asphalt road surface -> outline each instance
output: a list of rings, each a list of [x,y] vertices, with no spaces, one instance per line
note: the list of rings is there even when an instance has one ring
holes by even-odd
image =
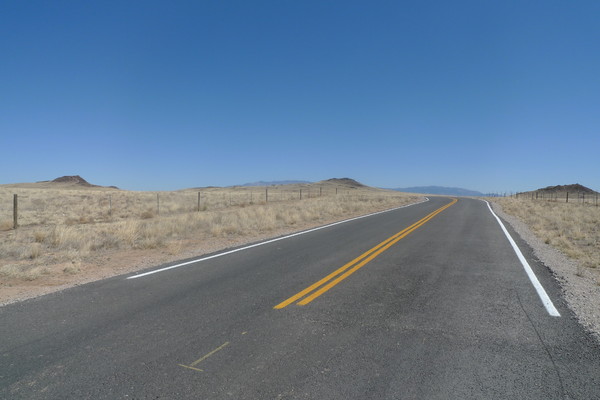
[[[528,247],[509,229],[559,316],[551,316],[486,202],[471,199],[432,198],[427,202],[356,220],[136,278],[120,276],[0,308],[0,399],[21,399],[600,399],[600,348],[574,319],[549,271],[533,257]]]

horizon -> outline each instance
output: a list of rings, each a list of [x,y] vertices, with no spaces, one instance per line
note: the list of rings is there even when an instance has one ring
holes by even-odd
[[[558,186],[570,186],[579,185],[597,192],[600,192],[592,187],[578,183],[566,183],[535,188],[519,191],[491,192],[484,192],[466,187],[435,185],[397,186],[384,187],[380,186],[373,186],[363,182],[356,180],[351,177],[333,177],[312,181],[296,179],[287,179],[275,181],[266,181],[262,180],[231,185],[224,186],[220,185],[183,187],[170,190],[172,191],[207,188],[225,188],[251,186],[260,186],[259,184],[265,184],[263,186],[297,184],[313,184],[330,180],[343,180],[347,179],[356,181],[358,183],[366,186],[380,189],[395,190],[438,189],[449,189],[473,192],[478,192],[482,195],[509,195],[526,192],[537,191]],[[46,183],[55,181],[62,178],[80,178],[86,183],[95,186],[116,188],[121,190],[130,191],[163,191],[161,190],[138,190],[125,188],[114,185],[99,185],[86,179],[79,175],[66,175],[52,179],[28,182],[0,183],[0,188],[3,185],[11,185],[39,183]]]
[[[600,189],[598,166],[600,115],[600,55],[597,50],[599,2],[586,1],[570,4],[554,0],[541,3],[505,2],[487,5],[476,1],[369,4],[355,0],[323,3],[293,2],[164,3],[152,0],[144,3],[6,2],[0,6],[0,49],[4,55],[0,126],[0,146],[5,150],[0,161],[0,183],[34,182],[77,173],[95,185],[150,191],[213,186],[234,186],[243,182],[297,180],[318,181],[325,177],[346,176],[373,187],[437,186],[463,188],[484,193],[510,193],[575,182]]]

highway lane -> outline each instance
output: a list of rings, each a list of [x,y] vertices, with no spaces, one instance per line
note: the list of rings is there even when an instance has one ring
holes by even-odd
[[[282,308],[273,308],[336,270],[379,245],[450,203],[451,199],[433,198],[428,202],[358,220],[137,279],[117,277],[0,308],[0,398],[28,399],[65,398],[166,398],[247,399],[305,398],[312,399],[489,399],[520,398],[543,399],[600,399],[600,353],[597,343],[577,324],[561,297],[560,290],[545,267],[535,260],[527,246],[513,235],[562,317],[550,317],[486,203],[464,198],[438,213],[304,307],[294,301]]]

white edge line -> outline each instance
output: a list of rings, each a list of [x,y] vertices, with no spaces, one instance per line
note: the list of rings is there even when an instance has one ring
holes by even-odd
[[[413,203],[390,209],[356,217],[307,230],[265,241],[228,251],[201,258],[170,266],[147,272],[127,277],[126,279],[134,279],[158,273],[192,264],[227,255],[252,248],[272,243],[278,241],[298,236],[348,222],[384,213],[393,211],[429,201],[429,197],[425,197],[425,200],[419,202]]]
[[[550,316],[559,317],[561,316],[533,271],[526,259],[500,219],[493,211],[489,202],[484,200],[487,203],[489,210],[496,219],[514,250],[537,293]]]

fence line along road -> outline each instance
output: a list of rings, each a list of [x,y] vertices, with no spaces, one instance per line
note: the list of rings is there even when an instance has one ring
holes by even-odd
[[[19,189],[0,189],[0,230],[14,229],[20,226],[54,224],[65,224],[70,225],[114,221],[128,219],[148,219],[158,215],[165,216],[262,204],[312,199],[322,197],[358,198],[357,196],[370,197],[375,193],[379,196],[398,196],[399,194],[380,192],[367,192],[360,189],[329,187],[306,187],[294,189],[272,187],[262,188],[208,189],[195,191],[163,192],[92,191],[84,190],[67,191],[63,190]]]
[[[599,204],[600,198],[598,193],[572,192],[560,192],[556,193],[538,192],[529,192],[525,193],[515,193],[515,198],[547,201],[552,202],[561,202],[575,204],[589,204],[597,207]]]

